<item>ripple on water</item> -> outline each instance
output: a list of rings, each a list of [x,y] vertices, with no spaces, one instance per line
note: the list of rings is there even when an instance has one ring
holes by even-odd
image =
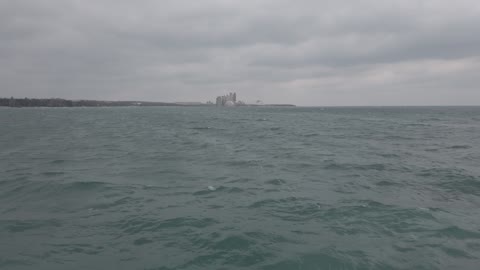
[[[358,250],[344,252],[333,249],[325,249],[321,252],[314,253],[300,254],[291,259],[284,259],[278,262],[264,266],[262,269],[267,270],[278,270],[303,269],[307,270],[322,269],[390,269],[395,269],[392,266],[382,263],[371,261],[365,252]]]
[[[186,267],[203,267],[210,268],[214,265],[228,265],[242,267],[249,267],[263,262],[269,258],[274,258],[273,253],[263,246],[270,245],[272,241],[278,240],[280,245],[282,238],[256,232],[252,233],[237,233],[227,232],[223,234],[215,233],[205,236],[197,236],[193,243],[199,248],[199,255],[195,257],[184,265]]]
[[[445,228],[439,229],[432,232],[431,235],[432,237],[441,238],[448,238],[461,240],[470,239],[480,239],[480,231],[472,231],[460,228],[461,227],[455,226],[451,226]]]
[[[286,181],[282,179],[278,178],[274,178],[276,179],[273,179],[265,181],[266,185],[267,184],[278,186],[286,184]]]
[[[218,221],[212,218],[202,218],[182,217],[163,220],[143,217],[133,217],[126,220],[120,222],[117,226],[125,233],[130,235],[135,234],[147,232],[159,232],[163,230],[183,228],[205,228],[214,225],[218,223]]]
[[[447,149],[460,150],[468,149],[472,148],[471,146],[467,145],[454,145],[447,147]]]
[[[262,211],[266,215],[278,218],[285,221],[305,221],[314,219],[320,215],[322,206],[313,200],[311,200],[306,198],[288,197],[287,198],[277,199],[268,199],[257,201],[248,206],[251,209],[257,209]]]
[[[47,228],[51,229],[62,226],[62,223],[58,220],[54,219],[42,220],[36,220],[30,219],[32,220],[0,220],[0,232],[5,230],[14,233],[21,233],[29,231],[42,229]]]
[[[450,192],[454,192],[456,193],[463,194],[480,195],[480,178],[476,178],[472,176],[464,176],[463,179],[459,180],[451,181],[453,180],[437,183],[436,185]]]
[[[323,169],[329,170],[350,171],[348,170],[362,171],[367,170],[384,171],[391,168],[388,168],[386,164],[382,164],[378,163],[374,164],[357,164],[345,163],[329,162],[331,163],[325,165]]]
[[[50,250],[46,252],[45,256],[48,257],[61,254],[66,255],[76,254],[91,255],[97,255],[101,253],[105,250],[105,247],[100,245],[96,245],[79,243],[70,243],[68,244],[51,244],[47,245],[51,248]]]

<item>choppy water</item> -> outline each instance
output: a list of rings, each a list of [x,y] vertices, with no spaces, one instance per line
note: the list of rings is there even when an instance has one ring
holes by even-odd
[[[0,109],[0,269],[372,269],[480,269],[480,108],[267,108],[158,107],[154,108],[46,108]]]

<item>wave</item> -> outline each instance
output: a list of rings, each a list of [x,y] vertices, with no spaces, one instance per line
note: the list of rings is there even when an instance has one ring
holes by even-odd
[[[471,146],[467,145],[453,145],[446,148],[448,149],[452,149],[456,150],[456,149],[460,150],[473,148]]]
[[[462,176],[461,175],[461,179],[455,180],[450,180],[446,182],[442,182],[435,184],[440,187],[442,187],[441,188],[451,192],[456,192],[462,194],[480,195],[480,178],[476,178],[472,176]],[[460,176],[456,176],[456,178],[460,177]]]
[[[33,230],[37,230],[47,228],[50,230],[54,229],[55,227],[59,227],[63,224],[59,220],[55,219],[30,219],[24,220],[18,219],[16,220],[0,220],[0,232],[7,231],[11,233],[23,233],[27,231]]]
[[[330,162],[322,168],[329,170],[338,170],[342,171],[347,170],[362,170],[360,171],[367,170],[371,170],[380,171],[391,170],[392,168],[386,164],[379,163],[369,164],[362,164],[344,163]]]
[[[277,262],[266,265],[262,269],[266,270],[283,269],[362,269],[394,269],[394,267],[385,263],[372,261],[365,252],[361,250],[343,251],[332,248],[324,248],[323,250],[315,253],[299,254],[296,255],[291,258],[283,259]]]
[[[156,219],[144,217],[134,216],[111,225],[117,227],[124,233],[129,235],[143,233],[156,232],[160,232],[164,230],[172,229],[185,228],[191,227],[192,228],[204,228],[215,225],[219,222],[212,218],[204,218],[182,217],[167,219],[156,218]]]

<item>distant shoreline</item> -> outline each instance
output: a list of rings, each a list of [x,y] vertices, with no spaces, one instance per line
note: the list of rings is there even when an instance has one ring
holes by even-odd
[[[0,107],[12,107],[16,108],[27,107],[132,107],[130,106],[139,107],[166,106],[195,107],[203,106],[214,107],[217,105],[198,102],[156,102],[134,101],[110,101],[88,100],[72,100],[56,98],[43,99],[33,98],[0,98]],[[295,105],[289,104],[267,104],[263,105],[253,104],[245,104],[238,107],[250,106],[261,107],[296,107]]]
[[[150,102],[128,101],[109,101],[87,100],[72,100],[56,98],[43,99],[31,98],[33,99],[27,98],[20,99],[16,98],[0,98],[0,106],[9,107],[105,107],[128,106],[185,106],[181,104],[161,102]]]

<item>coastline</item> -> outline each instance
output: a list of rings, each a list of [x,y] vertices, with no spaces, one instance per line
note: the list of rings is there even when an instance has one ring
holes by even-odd
[[[113,101],[91,100],[72,100],[56,98],[43,99],[33,98],[25,98],[21,99],[11,97],[13,98],[0,98],[0,107],[11,107],[15,108],[30,107],[133,107],[141,107],[164,106],[195,107],[215,107],[215,104],[211,104],[198,102],[156,102],[134,101]],[[263,105],[251,104],[243,104],[236,107],[247,107],[251,106],[258,107],[296,107],[295,105],[289,104],[267,104]]]

